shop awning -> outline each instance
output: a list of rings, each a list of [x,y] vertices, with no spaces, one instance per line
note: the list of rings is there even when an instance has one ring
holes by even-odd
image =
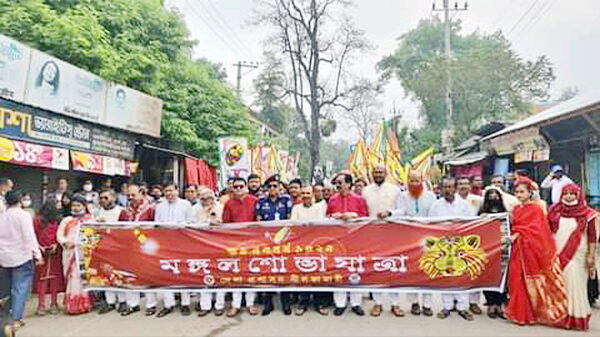
[[[444,163],[444,164],[454,166],[458,166],[472,164],[480,161],[484,159],[489,155],[486,151],[478,151],[480,152],[469,153],[453,159]]]
[[[600,91],[595,91],[587,94],[583,94],[561,103],[540,113],[534,115],[497,132],[483,138],[482,141],[490,140],[498,137],[504,135],[530,127],[538,127],[549,122],[570,117],[571,114],[582,113],[596,109],[600,109]]]
[[[170,154],[175,155],[197,159],[197,158],[192,157],[183,152],[166,148],[157,146],[151,144],[145,143],[141,143],[142,147]]]

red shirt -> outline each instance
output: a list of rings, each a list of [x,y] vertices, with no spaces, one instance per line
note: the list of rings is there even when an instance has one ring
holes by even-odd
[[[248,222],[255,221],[255,210],[256,204],[258,199],[252,195],[245,195],[240,200],[233,198],[229,199],[226,203],[224,207],[222,218],[223,223],[242,222]]]
[[[340,213],[353,212],[357,213],[360,217],[364,217],[368,216],[368,210],[366,202],[360,195],[351,192],[351,193],[344,197],[339,193],[337,193],[331,197],[328,203],[326,215],[331,215],[335,213]]]
[[[122,210],[119,217],[119,221],[154,221],[154,207],[150,205],[148,201],[142,198],[141,204],[137,207],[133,207],[131,204],[126,208]]]

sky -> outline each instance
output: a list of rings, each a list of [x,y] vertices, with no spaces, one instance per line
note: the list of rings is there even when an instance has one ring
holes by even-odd
[[[552,97],[558,97],[562,89],[569,86],[577,86],[581,93],[600,90],[600,21],[596,18],[600,10],[600,1],[580,0],[473,0],[468,2],[468,10],[452,14],[463,21],[463,34],[478,30],[487,34],[501,29],[523,59],[532,59],[546,54],[554,66],[556,78],[550,92]],[[267,27],[251,24],[256,4],[254,0],[166,0],[166,7],[175,7],[182,13],[192,37],[199,42],[194,50],[194,57],[202,57],[224,64],[231,86],[235,87],[237,68],[233,64],[240,61],[260,62],[263,49],[263,43],[268,34]],[[357,71],[363,76],[373,79],[379,77],[374,65],[383,57],[392,53],[398,44],[397,38],[417,25],[420,19],[431,16],[433,0],[355,0],[353,7],[348,10],[358,28],[364,30],[368,39],[375,47],[363,54],[355,65]],[[385,87],[385,91],[381,98],[383,112],[387,114],[394,107],[403,112],[403,123],[410,126],[418,125],[418,104],[405,95],[397,80],[391,80]],[[260,72],[260,68],[244,68],[242,72],[242,99],[248,106],[252,104],[252,80]],[[354,141],[358,138],[357,132],[347,132],[347,128],[338,128],[333,138]],[[436,0],[437,9],[442,7],[442,0]],[[464,1],[458,1],[459,6],[463,7]]]

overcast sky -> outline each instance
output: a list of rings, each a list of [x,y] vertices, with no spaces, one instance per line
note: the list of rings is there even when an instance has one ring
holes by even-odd
[[[600,1],[579,0],[473,0],[468,2],[470,10],[456,14],[463,22],[463,32],[471,32],[478,29],[483,32],[491,32],[501,29],[513,44],[515,50],[525,59],[531,59],[544,54],[548,56],[555,68],[556,80],[550,93],[556,98],[564,87],[577,86],[581,92],[600,91],[600,21],[597,16],[600,11]],[[239,61],[260,61],[266,30],[249,24],[255,4],[253,0],[167,0],[165,5],[177,7],[183,14],[192,36],[198,43],[193,55],[222,63],[227,69],[229,82],[234,86],[237,70],[233,64]],[[362,75],[375,79],[377,75],[375,65],[382,57],[393,52],[397,44],[396,38],[415,27],[420,19],[430,16],[433,1],[427,0],[355,0],[355,5],[350,11],[358,28],[366,31],[366,36],[375,48],[361,57],[357,67]],[[382,98],[384,112],[395,106],[405,112],[405,124],[414,125],[417,120],[417,105],[405,97],[397,81],[391,80]],[[261,69],[249,71],[245,69],[242,84],[245,104],[252,104],[252,80]],[[354,141],[359,137],[355,134],[336,132],[335,138],[343,138]],[[442,0],[436,0],[437,8],[441,7]],[[463,5],[465,1],[459,1],[459,6]]]

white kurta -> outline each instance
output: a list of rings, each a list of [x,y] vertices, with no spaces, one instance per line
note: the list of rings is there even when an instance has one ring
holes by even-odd
[[[373,183],[365,187],[362,192],[362,196],[366,201],[370,217],[377,217],[378,213],[392,211],[395,207],[395,202],[399,193],[399,189],[395,185],[385,182],[380,185]]]

